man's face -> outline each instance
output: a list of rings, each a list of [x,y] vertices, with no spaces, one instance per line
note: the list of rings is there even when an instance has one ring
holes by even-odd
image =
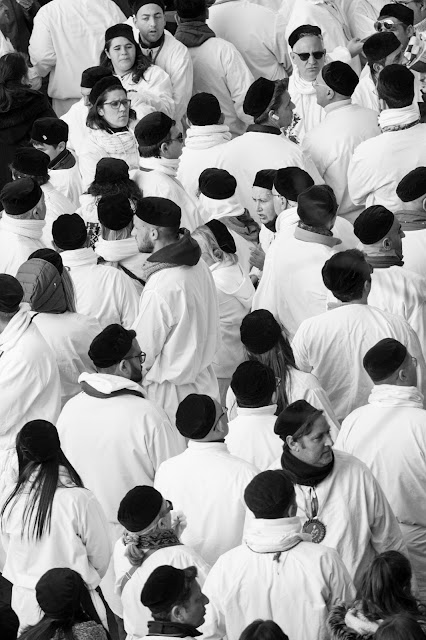
[[[59,145],[51,145],[33,140],[32,144],[34,148],[41,151],[47,155],[51,161],[53,160],[64,150],[65,146],[63,143]]]
[[[320,416],[315,420],[312,431],[309,435],[304,436],[298,440],[300,446],[296,456],[305,463],[318,467],[323,467],[330,463],[332,459],[332,448],[333,442],[330,436],[330,428],[324,416]]]
[[[274,199],[270,190],[262,187],[254,186],[252,189],[252,198],[255,204],[256,210],[257,213],[261,222],[265,225],[269,222],[272,222],[276,219],[277,215],[274,208]]]
[[[403,54],[404,48],[403,50],[402,44],[400,47],[386,57],[385,62],[385,66],[388,66],[392,64],[402,64],[403,60]]]
[[[179,130],[176,125],[173,125],[170,131],[170,141],[167,146],[167,150],[164,156],[168,159],[178,159],[182,155],[183,145],[183,134]]]
[[[393,32],[400,42],[405,50],[409,40],[415,31],[411,25],[408,26],[400,22],[397,18],[393,17],[380,17],[375,24],[375,30],[378,32]]]
[[[330,92],[330,88],[326,85],[322,77],[322,73],[320,72],[317,77],[313,83],[316,93],[316,99],[318,106],[325,107],[329,102],[328,96]]]
[[[316,78],[320,70],[323,68],[325,60],[325,50],[323,40],[317,36],[307,36],[298,40],[295,44],[291,54],[291,58],[294,64],[297,68],[302,79],[311,82]],[[309,54],[309,58],[304,60],[301,58],[306,58],[307,54]],[[317,58],[313,57],[315,52]]]
[[[80,87],[80,91],[83,98],[84,105],[87,107],[90,107],[89,94],[90,96],[91,90],[92,89],[84,87]]]
[[[161,7],[157,4],[151,3],[141,7],[134,18],[134,23],[139,31],[143,43],[148,45],[156,42],[163,34],[166,23],[165,15]]]
[[[390,241],[393,249],[397,257],[401,259],[403,258],[402,243],[402,238],[406,237],[400,223],[396,217],[390,230],[387,235],[387,237]]]
[[[275,212],[277,216],[286,208],[286,201],[277,191],[275,187],[273,187],[272,192],[273,204]]]
[[[130,374],[129,379],[134,382],[139,383],[142,381],[142,361],[143,355],[139,344],[136,338],[132,342],[132,346],[129,352],[126,356],[126,361],[130,369]]]
[[[206,610],[206,606],[209,602],[209,599],[202,592],[200,586],[195,579],[192,585],[190,598],[181,609],[182,612],[183,622],[197,628],[201,626],[204,622]]]
[[[134,227],[132,231],[132,235],[136,237],[139,253],[152,253],[154,249],[154,243],[151,237],[152,226],[139,219],[137,216],[134,216]]]
[[[282,96],[280,105],[275,113],[278,117],[278,121],[279,128],[285,128],[289,127],[292,122],[293,118],[293,111],[295,107],[294,103],[291,100],[290,94],[286,90]]]

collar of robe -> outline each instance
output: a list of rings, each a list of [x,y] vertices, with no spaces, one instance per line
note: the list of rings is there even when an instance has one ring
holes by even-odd
[[[396,256],[380,255],[372,256],[366,255],[366,259],[369,264],[375,269],[386,268],[393,266],[403,266],[404,263],[402,259],[401,259]]]
[[[145,44],[142,40],[140,34],[139,35],[139,43],[142,50],[157,49],[155,48],[161,47],[164,43],[165,38],[165,34],[163,31],[163,33],[160,37],[156,42],[152,43]]]
[[[196,628],[191,625],[185,624],[184,623],[155,621],[148,621],[148,636],[160,636],[162,635],[170,637],[170,636],[183,638],[186,637],[196,637],[202,635]]]
[[[318,244],[322,244],[330,247],[334,247],[342,242],[339,238],[337,238],[332,235],[326,235],[322,233],[320,229],[312,228],[314,227],[308,228],[305,224],[303,229],[298,222],[298,224],[295,229],[294,236],[295,238],[304,242],[309,242]]]
[[[81,381],[80,385],[83,392],[92,397],[95,397],[101,399],[107,399],[127,395],[131,395],[139,397],[144,398],[143,393],[132,389],[127,389],[125,388],[114,391],[108,394],[100,391],[91,386],[90,384],[85,381]]]
[[[254,125],[249,125],[247,128],[247,132],[256,132],[272,134],[277,135],[281,135],[282,133],[280,129],[279,128],[268,125],[256,124],[252,124]]]
[[[60,154],[49,163],[48,168],[52,170],[67,169],[73,168],[76,164],[76,160],[73,154],[66,148],[60,153]]]
[[[332,472],[334,465],[334,452],[331,462],[324,466],[320,467],[314,466],[304,462],[295,457],[291,452],[287,444],[284,444],[283,453],[281,459],[281,465],[283,470],[286,471],[293,483],[306,486],[316,486],[321,482]]]
[[[412,231],[426,229],[426,212],[414,211],[399,211],[394,214],[400,223],[404,231]]]

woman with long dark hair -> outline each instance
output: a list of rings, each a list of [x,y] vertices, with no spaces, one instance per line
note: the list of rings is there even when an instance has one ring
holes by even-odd
[[[62,452],[56,427],[44,420],[34,420],[26,424],[18,434],[16,441],[19,475],[1,509],[1,541],[6,554],[3,576],[12,583],[12,607],[19,617],[21,630],[28,625],[37,623],[40,618],[35,589],[38,580],[46,571],[57,566],[67,566],[79,572],[88,586],[95,606],[102,617],[105,613],[99,596],[95,591],[109,564],[111,549],[106,519],[98,502],[92,493],[84,488],[79,475]]]
[[[1,150],[0,159],[0,191],[12,178],[9,166],[14,156],[17,147],[30,144],[31,131],[34,121],[43,117],[57,117],[50,105],[46,96],[30,87],[28,77],[28,68],[24,56],[19,53],[8,53],[0,58],[0,146]]]

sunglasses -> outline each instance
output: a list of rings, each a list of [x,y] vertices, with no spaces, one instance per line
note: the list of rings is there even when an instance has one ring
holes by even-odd
[[[324,57],[326,52],[324,51],[313,51],[315,52],[307,53],[309,52],[300,53],[292,52],[296,55],[304,62],[308,61],[311,55],[313,56],[315,60],[320,60]]]
[[[395,22],[389,19],[388,19],[381,21],[377,21],[374,23],[374,27],[377,32],[396,31],[395,27],[399,25],[403,25],[403,23],[399,22]]]
[[[112,109],[117,110],[119,109],[121,105],[125,106],[127,108],[129,107],[131,103],[130,99],[124,99],[120,100],[115,100],[102,103],[105,105],[110,105]]]

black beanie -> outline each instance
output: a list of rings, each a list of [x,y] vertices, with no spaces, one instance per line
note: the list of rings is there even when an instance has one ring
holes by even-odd
[[[221,108],[218,100],[213,94],[203,92],[193,95],[189,102],[187,109],[187,117],[191,124],[196,126],[217,125],[221,115]]]
[[[284,471],[280,470],[267,470],[256,475],[247,486],[244,493],[244,500],[249,510],[253,513],[256,518],[267,519],[276,519],[284,517],[284,514],[295,497],[295,492],[294,487],[291,481]]]
[[[82,595],[84,591],[84,583],[80,574],[69,568],[53,568],[44,573],[37,583],[35,589],[37,601],[41,609],[47,617],[57,620],[73,618],[77,612],[81,609],[82,603]]]
[[[40,259],[48,262],[55,267],[61,276],[63,272],[63,262],[60,253],[52,249],[46,248],[38,249],[29,256],[28,260],[35,259]]]
[[[226,199],[232,197],[235,193],[237,185],[236,179],[226,170],[214,168],[207,168],[199,175],[199,188],[202,194],[209,198],[219,200]]]
[[[92,89],[99,80],[106,77],[112,77],[112,70],[102,66],[94,66],[87,69],[83,71],[80,86],[84,88]]]
[[[323,67],[321,74],[326,85],[336,92],[344,96],[348,97],[352,96],[359,81],[358,75],[356,73],[348,64],[338,60],[329,63]]]
[[[368,350],[363,359],[363,366],[374,383],[384,380],[397,371],[404,361],[407,355],[407,348],[397,340],[391,338],[387,338],[380,341],[374,346]]]
[[[271,191],[274,185],[274,181],[278,170],[272,169],[265,169],[257,172],[253,183],[253,187],[258,187],[266,189]]]
[[[297,167],[285,167],[277,170],[274,182],[274,186],[276,190],[280,195],[293,202],[296,202],[299,195],[315,184],[311,176],[305,171]]]
[[[127,493],[120,503],[117,518],[121,525],[129,532],[139,532],[144,530],[151,525],[160,513],[163,502],[163,497],[154,487],[148,486],[136,486]]]
[[[97,162],[94,182],[101,184],[115,183],[115,182],[129,179],[129,165],[122,159],[107,157],[109,158],[103,158]]]
[[[214,219],[206,223],[206,225],[210,230],[213,234],[220,249],[227,253],[236,254],[236,247],[234,239],[225,224],[218,220]]]
[[[269,402],[276,388],[276,379],[273,370],[268,366],[256,360],[248,360],[239,365],[232,376],[231,382],[230,386],[236,397],[239,406],[259,406],[259,402]]]
[[[135,213],[136,216],[143,221],[154,226],[172,228],[179,228],[181,221],[181,209],[176,203],[166,198],[151,196],[143,198],[137,203]]]
[[[43,194],[40,186],[32,177],[26,177],[7,183],[3,188],[0,194],[0,200],[7,215],[20,215],[28,212],[34,208],[39,202]]]
[[[69,127],[67,123],[59,118],[46,117],[44,118],[40,118],[33,123],[31,134],[31,139],[42,144],[57,145],[61,142],[68,142]]]
[[[86,241],[87,237],[87,230],[83,219],[76,213],[72,214],[62,214],[52,223],[52,234],[55,245],[62,250],[73,250],[82,248]]]
[[[88,354],[90,358],[94,363],[95,367],[103,369],[108,368],[117,364],[122,361],[124,357],[128,354],[132,347],[132,343],[137,333],[133,330],[128,330],[118,324],[110,324],[97,335],[93,340],[90,346]]]
[[[163,12],[165,12],[165,5],[163,1],[164,0],[133,0],[131,4],[133,15],[137,15],[138,12],[141,7],[147,4],[154,4],[158,6],[162,9]]]
[[[301,221],[305,224],[315,227],[322,226],[336,216],[338,205],[333,191],[331,187],[327,185],[314,185],[298,195],[297,202],[297,212]]]
[[[176,123],[169,116],[161,112],[156,111],[148,114],[141,119],[136,126],[134,131],[139,147],[149,147],[158,144],[167,138],[172,127]]]
[[[0,274],[0,312],[11,313],[18,312],[19,306],[23,299],[24,293],[23,289],[19,281],[14,277],[8,274]]]
[[[216,418],[216,406],[212,398],[206,395],[198,394],[189,394],[185,399],[180,402],[176,414],[176,426],[181,435],[190,439],[199,440],[208,435],[214,425]]]
[[[288,44],[292,50],[297,41],[302,38],[308,36],[313,36],[322,37],[322,33],[321,29],[317,26],[309,25],[301,25],[294,30],[290,35],[288,39]]]
[[[89,100],[91,105],[95,105],[100,96],[107,90],[118,89],[123,89],[123,86],[120,80],[115,76],[107,76],[100,79],[93,87],[89,95]]]
[[[12,168],[15,170],[28,176],[45,177],[48,173],[48,168],[50,161],[49,156],[43,152],[33,147],[21,147],[16,150],[12,163]]]
[[[287,436],[292,436],[301,428],[311,423],[323,414],[323,412],[317,409],[304,400],[298,400],[287,406],[278,416],[274,426],[274,431],[285,443]]]
[[[252,83],[247,92],[243,104],[243,112],[256,118],[257,118],[263,114],[268,108],[272,101],[276,85],[276,82],[262,77],[260,77]]]
[[[373,205],[364,210],[356,219],[354,223],[354,233],[363,245],[371,245],[383,239],[390,230],[394,222],[395,218],[393,213],[381,205]]]
[[[123,23],[119,23],[108,28],[105,32],[105,46],[110,41],[115,38],[119,37],[123,37],[127,39],[136,47],[138,46],[135,40],[133,32],[133,28],[128,24]]]
[[[401,44],[393,32],[379,32],[381,33],[376,33],[369,37],[364,43],[363,48],[363,52],[369,63],[373,63],[382,60],[395,51],[401,46]]]
[[[19,446],[26,460],[33,461],[39,463],[45,462],[56,457],[60,450],[60,442],[57,430],[55,426],[49,422],[44,420],[39,419],[28,422],[24,425],[17,436],[17,447],[19,441]]]
[[[270,311],[263,309],[259,309],[250,313],[243,319],[240,329],[240,336],[243,344],[249,352],[256,354],[266,353],[276,346],[282,334],[282,329]]]
[[[143,605],[151,610],[152,613],[167,611],[179,600],[185,588],[186,580],[186,575],[184,570],[168,565],[163,565],[154,569],[147,579],[142,589],[140,598]]]
[[[426,197],[426,167],[417,167],[402,178],[397,187],[396,192],[400,200],[404,202],[410,202],[422,197]]]
[[[99,223],[111,230],[121,230],[128,226],[133,219],[134,213],[129,200],[123,193],[119,193],[115,194],[102,196],[98,202],[97,207]]]
[[[387,17],[391,17],[395,18],[402,23],[407,26],[411,25],[412,27],[414,24],[414,11],[404,4],[395,2],[396,3],[388,4],[382,7],[379,15],[379,19]]]

